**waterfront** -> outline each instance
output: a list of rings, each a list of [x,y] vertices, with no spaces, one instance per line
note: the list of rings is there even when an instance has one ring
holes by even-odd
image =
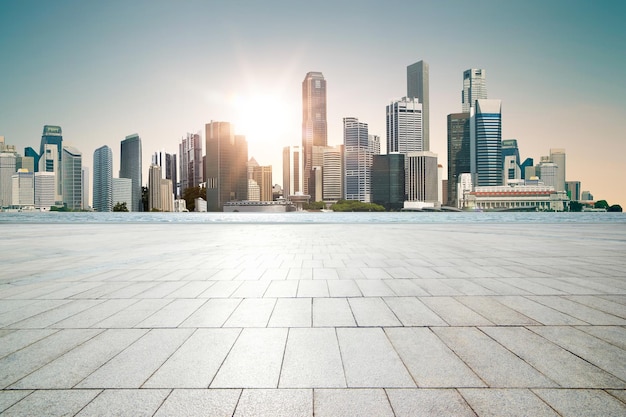
[[[544,224],[557,223],[626,223],[626,214],[622,213],[591,212],[579,213],[555,212],[393,212],[372,213],[306,212],[271,213],[152,213],[144,212],[122,213],[68,212],[0,212],[0,223],[160,223],[280,223],[317,223],[321,224],[378,223],[405,223],[409,224],[448,223],[539,223]]]

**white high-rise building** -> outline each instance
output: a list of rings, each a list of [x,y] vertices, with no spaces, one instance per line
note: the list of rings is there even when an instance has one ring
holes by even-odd
[[[63,203],[69,210],[79,210],[83,208],[82,173],[82,153],[73,147],[64,145],[63,147],[62,166],[62,174],[63,184],[62,188],[63,192]]]
[[[56,176],[54,172],[36,172],[34,175],[34,204],[36,209],[48,210],[55,205],[56,180]]]
[[[400,100],[394,101],[386,107],[387,150],[387,153],[398,152],[406,155],[409,152],[420,152],[424,150],[422,123],[423,124],[422,107],[417,98],[410,98],[404,97]]]
[[[550,157],[551,161],[557,165],[557,169],[554,187],[557,192],[565,191],[566,175],[566,154],[565,149],[559,148],[550,149]]]
[[[89,168],[83,166],[82,169],[82,209],[89,209],[90,205],[89,204],[89,193],[90,185]]]
[[[429,152],[411,152],[407,154],[406,163],[406,179],[407,201],[432,202],[439,202],[438,164],[437,159],[437,154]]]
[[[542,161],[539,166],[540,176],[541,180],[545,186],[550,186],[554,187],[556,192],[556,184],[558,176],[558,167],[556,163],[546,161]]]
[[[39,164],[39,172],[50,172],[55,174],[55,195],[54,197],[55,205],[63,205],[62,201],[63,197],[60,193],[61,187],[58,182],[61,179],[60,174],[61,171],[60,160],[58,153],[58,146],[55,144],[45,144],[43,147],[43,152],[40,157]]]
[[[371,171],[374,152],[380,150],[380,141],[378,136],[368,134],[368,125],[353,117],[343,118],[344,132],[344,159],[345,181],[345,200],[354,200],[367,203],[371,202]]]
[[[303,193],[303,181],[304,179],[302,171],[303,167],[303,159],[302,148],[299,146],[289,146],[283,148],[283,194],[286,199],[289,195],[294,195],[297,193]]]
[[[34,172],[29,172],[25,169],[21,169],[12,176],[12,206],[15,208],[34,207],[35,202],[34,199]]]
[[[112,190],[112,150],[106,145],[99,148],[94,151],[93,179],[93,206],[96,211],[103,212],[111,212],[113,207]]]
[[[323,168],[322,172],[323,180],[323,201],[336,201],[344,198],[343,187],[343,146],[337,146],[335,147],[328,147],[324,149],[323,158]]]
[[[126,206],[129,212],[133,211],[132,206],[132,179],[128,178],[112,178],[112,200],[113,206],[119,203],[126,203]]]
[[[253,179],[249,178],[248,181],[248,200],[251,201],[260,201],[260,188],[257,182]]]
[[[12,177],[16,171],[16,158],[15,154],[5,152],[0,154],[0,207],[9,207],[12,203]]]
[[[483,99],[487,99],[486,76],[486,69],[469,69],[463,72],[462,108],[462,113],[468,113],[471,107],[474,107],[476,100]]]

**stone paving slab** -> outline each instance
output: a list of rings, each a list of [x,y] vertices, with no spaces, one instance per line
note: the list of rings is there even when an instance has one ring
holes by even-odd
[[[0,414],[9,416],[56,415],[103,416],[109,415],[310,416],[520,415],[547,416],[626,416],[626,224],[416,224],[143,224],[3,224],[0,248]],[[56,239],[72,227],[72,239]]]

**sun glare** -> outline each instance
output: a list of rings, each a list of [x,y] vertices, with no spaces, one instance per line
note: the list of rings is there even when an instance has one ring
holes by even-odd
[[[248,96],[238,96],[233,99],[233,103],[234,109],[237,115],[235,122],[235,129],[237,133],[245,135],[249,143],[264,143],[269,145],[283,142],[285,135],[288,135],[289,125],[289,120],[294,117],[293,112],[285,102],[285,101],[274,95],[266,94],[259,94]],[[297,131],[292,133],[297,135]]]

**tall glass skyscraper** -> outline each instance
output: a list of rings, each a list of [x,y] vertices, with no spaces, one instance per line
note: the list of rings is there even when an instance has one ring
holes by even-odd
[[[140,136],[133,134],[126,137],[121,143],[121,157],[119,178],[128,178],[132,180],[132,205],[128,207],[129,211],[142,211],[142,149]]]
[[[501,108],[501,100],[486,99],[484,100],[476,100],[475,107],[470,108],[471,152],[471,173],[473,174],[475,186],[499,186],[503,184],[502,158],[501,141],[502,143]]]
[[[419,61],[411,65],[407,66],[407,97],[416,97],[422,105],[423,143],[423,150],[428,151],[429,149],[429,65],[423,61]]]
[[[373,157],[376,145],[376,137],[368,135],[368,124],[359,122],[358,118],[349,117],[343,119],[344,135],[345,199],[371,203],[371,170]]]
[[[75,148],[68,146],[63,146],[62,164],[63,192],[63,203],[69,210],[80,210],[83,208],[82,171],[82,153]]]
[[[247,170],[248,154],[247,143],[244,136],[234,134],[234,126],[227,122],[219,122],[213,121],[205,126],[206,136],[207,206],[207,211],[222,211],[225,202],[247,200],[248,180]]]
[[[327,146],[327,116],[326,93],[326,82],[321,72],[308,72],[302,84],[303,115],[302,120],[303,177],[303,182],[304,194],[310,194],[309,188],[315,188],[311,182],[315,180],[312,175],[313,165],[313,146]]]
[[[112,192],[112,150],[106,145],[99,148],[94,151],[93,180],[93,206],[96,211],[103,212],[111,212],[113,207]]]
[[[471,107],[474,107],[476,100],[483,99],[487,99],[486,76],[486,69],[469,69],[463,72],[462,108],[463,113],[469,112]]]
[[[447,140],[448,174],[447,191],[448,199],[447,204],[454,207],[456,206],[457,198],[457,185],[461,174],[466,173],[470,173],[471,168],[470,163],[471,159],[470,144],[470,117],[469,113],[454,113],[447,116]]]

